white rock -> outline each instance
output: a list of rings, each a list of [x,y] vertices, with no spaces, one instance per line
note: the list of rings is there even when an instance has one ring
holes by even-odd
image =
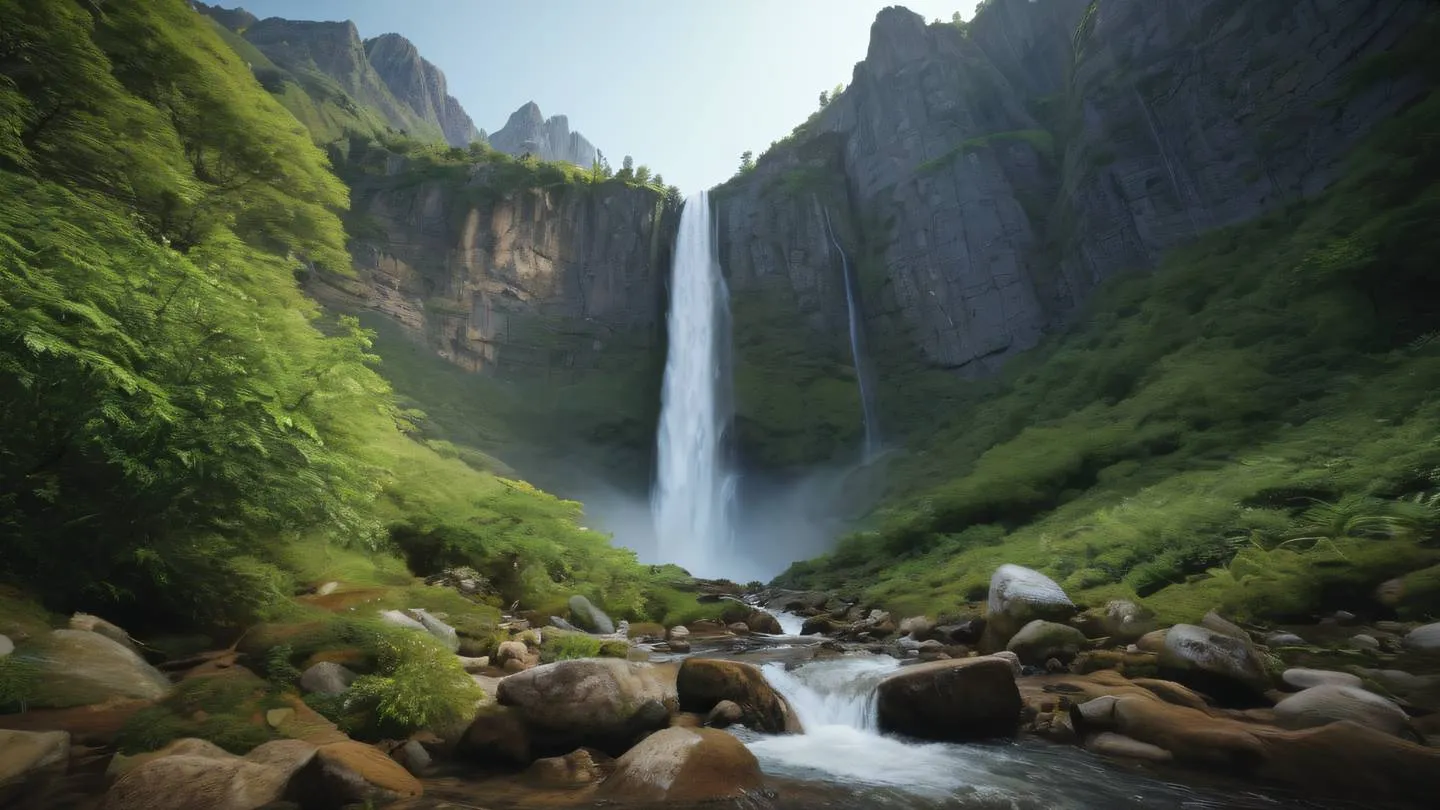
[[[1410,726],[1408,716],[1399,707],[1384,698],[1358,687],[1333,685],[1320,685],[1292,695],[1279,702],[1274,709],[1277,723],[1283,727],[1296,729],[1316,727],[1339,721],[1350,721],[1391,734],[1399,735]]]
[[[379,614],[382,620],[395,626],[419,631],[426,632],[425,626],[418,621],[401,611],[395,610],[385,610]]]
[[[13,652],[14,648],[14,644],[6,635],[0,635],[0,658],[3,658]]]
[[[320,586],[317,590],[317,595],[322,596],[327,596],[335,592],[340,587],[340,583],[335,581],[330,581]]]
[[[460,645],[457,631],[449,625],[422,609],[412,609],[411,613],[428,633],[438,639],[452,652],[458,651]]]
[[[1408,633],[1404,639],[1404,646],[1411,651],[1422,652],[1435,652],[1440,651],[1440,621],[1418,627]]]
[[[1361,687],[1362,679],[1350,673],[1334,671],[1302,668],[1292,668],[1286,670],[1282,675],[1282,680],[1289,686],[1303,690],[1322,685],[1330,685],[1356,687]]]

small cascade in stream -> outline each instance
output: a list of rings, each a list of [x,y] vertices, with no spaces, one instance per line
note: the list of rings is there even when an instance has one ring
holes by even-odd
[[[828,210],[822,206],[827,234],[832,244],[840,255],[846,296],[851,351],[860,395],[864,428],[863,460],[868,461],[874,457],[879,445],[879,431],[874,381],[866,358],[863,327],[858,306],[858,285],[844,249],[840,245],[833,229]]]
[[[725,468],[722,442],[729,419],[728,370],[728,297],[715,255],[708,196],[703,192],[685,201],[674,256],[668,324],[668,352],[663,383],[661,416],[657,434],[657,475],[652,496],[652,510],[660,558],[679,565],[698,576],[724,576],[732,573],[723,569],[732,537],[730,509],[737,483]]]

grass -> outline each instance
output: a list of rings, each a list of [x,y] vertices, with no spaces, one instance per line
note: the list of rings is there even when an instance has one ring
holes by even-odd
[[[1005,143],[1015,143],[1028,144],[1040,157],[1053,162],[1056,154],[1054,137],[1049,131],[1037,129],[998,132],[966,139],[939,156],[923,163],[916,167],[916,174],[929,174],[942,170],[960,156],[994,148]]]

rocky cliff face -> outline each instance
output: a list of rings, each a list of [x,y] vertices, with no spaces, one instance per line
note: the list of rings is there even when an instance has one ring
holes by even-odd
[[[790,341],[794,351],[843,366],[849,360],[826,340],[846,318],[834,246],[821,221],[828,210],[840,244],[859,259],[865,328],[893,349],[879,360],[881,375],[918,354],[924,366],[972,375],[987,374],[1064,322],[1102,280],[1122,271],[1152,266],[1163,252],[1209,229],[1240,222],[1321,190],[1337,176],[1344,156],[1368,130],[1428,89],[1417,76],[1358,81],[1359,71],[1402,38],[1431,10],[1421,0],[1315,0],[1303,3],[1247,3],[1229,0],[991,0],[968,25],[932,24],[898,6],[881,11],[873,27],[870,48],[845,92],[760,160],[757,169],[716,189],[722,256],[736,299],[737,347],[747,340],[740,307],[749,291],[782,290],[791,321],[805,330]],[[829,380],[842,383],[850,374],[832,367]]]
[[[351,177],[354,276],[327,276],[310,284],[312,294],[334,308],[380,314],[403,327],[405,346],[390,342],[382,350],[387,361],[407,365],[397,372],[433,391],[460,397],[465,418],[494,425],[464,438],[522,470],[527,477],[564,493],[575,489],[565,475],[583,466],[633,478],[632,486],[647,486],[662,363],[665,287],[678,211],[666,207],[661,192],[616,181],[599,184],[551,183],[542,188],[497,175],[508,167],[475,166],[466,173],[426,174],[394,156],[382,172]],[[428,411],[440,405],[430,400],[420,405]]]
[[[556,115],[546,119],[535,102],[529,102],[511,115],[503,128],[490,135],[489,144],[497,150],[518,156],[530,154],[542,160],[569,162],[585,168],[592,167],[598,156],[596,148],[580,133],[571,131],[566,115]]]
[[[365,41],[364,48],[368,60],[394,96],[405,103],[425,121],[437,124],[441,129],[447,142],[454,146],[466,146],[478,138],[479,134],[471,119],[456,99],[449,95],[445,76],[436,66],[421,57],[413,43],[399,34],[386,34]]]
[[[301,21],[272,18],[260,20],[242,9],[225,9],[196,2],[195,9],[238,34],[276,66],[297,77],[306,92],[316,96],[333,96],[336,90],[348,97],[349,106],[360,105],[374,110],[388,126],[421,138],[442,138],[453,146],[466,147],[480,135],[460,103],[448,94],[445,76],[436,66],[421,57],[413,43],[398,34],[387,34],[362,42],[354,23]]]

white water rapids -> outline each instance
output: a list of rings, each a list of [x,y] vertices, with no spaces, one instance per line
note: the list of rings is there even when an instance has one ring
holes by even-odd
[[[901,662],[888,656],[859,654],[788,665],[778,662],[762,664],[763,675],[795,711],[806,732],[798,735],[761,735],[739,732],[768,774],[842,790],[823,806],[851,810],[885,808],[892,810],[934,810],[960,808],[1027,810],[1070,808],[1077,810],[1174,808],[1217,810],[1221,808],[1315,808],[1323,805],[1276,798],[1243,788],[1198,788],[1170,783],[1131,769],[1121,768],[1072,747],[1032,741],[965,744],[922,742],[879,733],[876,715],[876,690],[881,680],[900,669]],[[786,629],[799,618],[787,613],[777,613]]]

